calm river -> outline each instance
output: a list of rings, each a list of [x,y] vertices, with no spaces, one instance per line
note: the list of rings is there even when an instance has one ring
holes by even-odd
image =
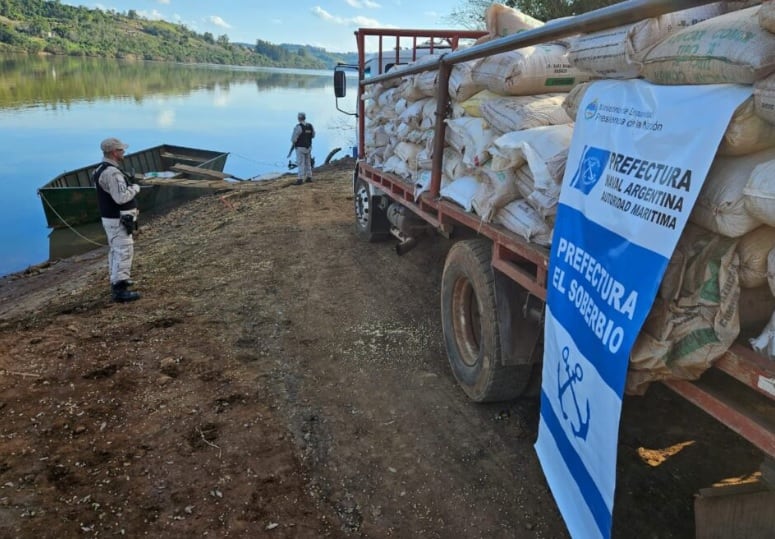
[[[0,57],[0,139],[2,146],[0,165],[0,277],[57,256],[59,251],[53,251],[37,189],[58,174],[100,161],[99,141],[112,135],[130,144],[129,152],[166,143],[229,152],[225,171],[239,178],[252,178],[274,172],[287,171],[290,136],[298,112],[303,110],[317,131],[312,154],[320,165],[333,148],[343,148],[334,158],[343,157],[355,143],[354,119],[336,111],[331,72],[296,70],[184,65],[160,63],[126,63],[105,60],[38,57]],[[355,95],[353,78],[347,96]]]

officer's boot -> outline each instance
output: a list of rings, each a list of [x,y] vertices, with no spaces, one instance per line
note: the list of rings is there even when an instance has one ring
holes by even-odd
[[[138,292],[127,290],[127,281],[120,281],[112,285],[111,284],[112,297],[113,301],[118,302],[128,302],[136,300],[140,298],[140,294]]]

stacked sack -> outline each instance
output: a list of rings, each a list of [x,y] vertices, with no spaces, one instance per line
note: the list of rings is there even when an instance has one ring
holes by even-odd
[[[551,234],[565,161],[572,134],[572,121],[562,107],[566,92],[591,77],[570,65],[567,45],[557,43],[528,47],[453,66],[448,87],[453,114],[447,120],[440,195],[479,215],[483,221],[499,223],[527,240],[546,246],[551,244]],[[417,198],[429,188],[433,155],[433,131],[437,103],[435,99],[436,71],[430,71],[402,79],[393,89],[372,85],[368,98],[371,103],[383,103],[392,109],[366,116],[372,120],[369,131],[376,127],[387,142],[373,157],[367,141],[368,161],[413,182]],[[487,11],[488,34],[481,41],[543,24],[511,8],[494,3]]]
[[[574,36],[565,41],[524,48],[453,66],[449,84],[452,112],[447,124],[440,195],[477,214],[485,222],[495,222],[533,243],[549,247],[560,189],[577,109],[590,80],[641,78],[655,84],[704,84],[727,83],[752,85],[754,95],[735,111],[663,282],[652,310],[632,353],[627,392],[642,393],[651,381],[673,377],[696,378],[740,336],[740,329],[760,331],[775,305],[775,143],[775,0],[760,5],[720,2],[668,14],[604,31]],[[416,184],[416,197],[429,188],[432,159],[436,72],[431,71],[385,85],[372,85],[369,93],[367,154],[369,161]],[[487,11],[488,34],[481,42],[541,24],[512,9],[494,3]],[[775,319],[770,341],[758,349],[775,348]]]
[[[775,286],[768,286],[768,277],[775,272],[775,202],[775,123],[773,91],[775,84],[775,35],[769,30],[775,27],[775,2],[770,2],[724,13],[729,4],[713,4],[685,11],[705,10],[700,20],[688,27],[680,28],[644,48],[628,47],[619,76],[634,74],[654,84],[709,84],[726,83],[752,85],[753,95],[736,110],[722,139],[707,177],[659,290],[655,303],[632,352],[627,391],[642,394],[650,381],[668,378],[697,379],[743,332],[760,331],[775,308]],[[756,349],[763,351],[772,346],[760,339]],[[583,86],[573,91],[583,94]],[[716,8],[722,11],[708,17]]]
[[[447,121],[447,142],[453,155],[460,154],[466,173],[441,189],[440,195],[472,209],[484,222],[498,223],[528,241],[544,246],[550,245],[562,178],[573,129],[573,122],[562,106],[568,92],[578,84],[590,80],[591,76],[570,64],[567,44],[558,42],[526,47],[453,66],[453,75],[458,74],[456,81],[467,81],[468,85],[450,84],[453,117]],[[487,10],[488,39],[535,27],[540,23],[511,8],[494,3]],[[472,129],[483,134],[473,145]]]

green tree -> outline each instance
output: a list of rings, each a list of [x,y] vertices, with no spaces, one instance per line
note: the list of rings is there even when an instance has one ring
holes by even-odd
[[[499,3],[518,10],[537,19],[545,22],[562,17],[576,15],[618,3],[622,0],[503,0]],[[489,0],[467,0],[450,14],[449,21],[472,29],[485,29],[485,11],[493,2]]]
[[[47,36],[51,29],[51,27],[47,19],[40,17],[36,17],[30,21],[29,27],[29,31],[31,35],[38,36]]]
[[[305,46],[280,46],[258,40],[255,49],[231,43],[225,34],[216,38],[210,33],[198,34],[184,26],[164,21],[146,19],[135,10],[120,13],[114,10],[92,9],[64,4],[57,0],[0,0],[0,52],[6,51],[36,53],[42,50],[55,55],[92,56],[146,60],[265,66],[323,68],[334,65],[341,58],[326,53],[321,49]]]
[[[0,25],[0,42],[5,43],[9,45],[17,45],[23,42],[23,37],[14,29],[10,27],[4,25]]]

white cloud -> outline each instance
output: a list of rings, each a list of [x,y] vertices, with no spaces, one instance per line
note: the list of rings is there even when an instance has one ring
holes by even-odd
[[[364,27],[379,27],[383,26],[375,19],[359,16],[347,18],[332,15],[318,5],[311,10],[313,14],[324,21],[340,25]]]
[[[312,13],[316,16],[325,21],[332,22],[338,22],[343,23],[342,21],[330,14],[319,6],[317,6],[312,9]]]
[[[224,20],[219,16],[215,15],[211,15],[213,16],[208,17],[208,21],[216,26],[227,29],[231,28],[231,25],[230,25]]]
[[[170,0],[156,0],[161,4],[168,5],[170,4]]]
[[[352,7],[357,9],[366,8],[380,8],[381,5],[371,0],[346,0],[346,3]]]

